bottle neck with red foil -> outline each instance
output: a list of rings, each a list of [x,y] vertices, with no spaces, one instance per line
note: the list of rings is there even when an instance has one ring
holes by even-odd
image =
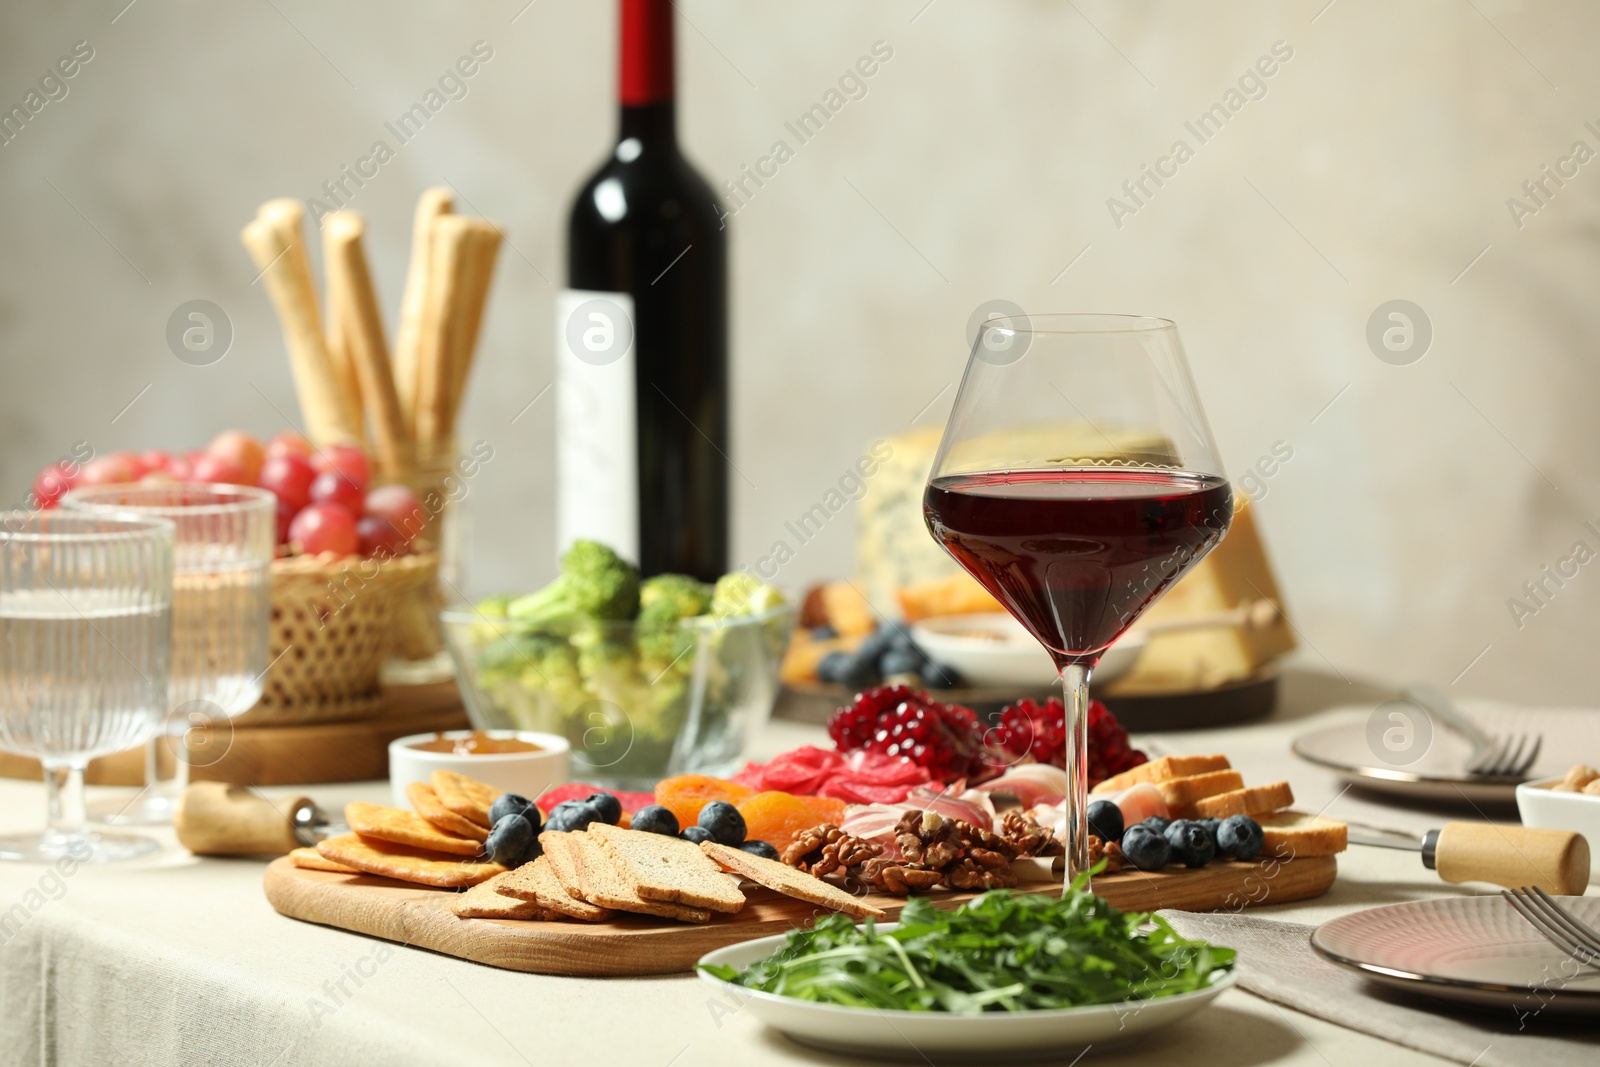
[[[671,143],[675,138],[674,10],[670,0],[619,0],[620,16],[619,54],[619,96],[621,107],[620,140],[635,138],[646,143]]]

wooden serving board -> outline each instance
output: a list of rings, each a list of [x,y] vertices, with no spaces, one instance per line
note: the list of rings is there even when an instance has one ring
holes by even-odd
[[[349,875],[294,867],[286,857],[273,861],[266,870],[263,887],[271,906],[286,916],[428,949],[501,968],[549,974],[587,976],[637,976],[688,971],[708,951],[807,925],[820,908],[746,884],[748,903],[737,915],[715,915],[709,924],[689,924],[633,915],[605,922],[460,919],[448,909],[454,892],[364,875]],[[1214,863],[1204,868],[1153,873],[1130,871],[1094,879],[1094,892],[1125,911],[1229,909],[1310,898],[1327,891],[1337,874],[1335,856],[1255,863]],[[940,907],[956,907],[974,894],[935,892],[927,898]],[[865,898],[894,916],[905,903],[904,898],[875,894]],[[1022,885],[1021,892],[1060,892],[1057,884],[1040,882]]]

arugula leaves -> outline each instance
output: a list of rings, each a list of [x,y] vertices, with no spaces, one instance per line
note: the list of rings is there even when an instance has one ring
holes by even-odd
[[[879,932],[871,921],[859,927],[840,913],[822,917],[809,929],[792,931],[783,949],[739,972],[727,965],[702,968],[714,976],[750,988],[800,999],[852,1007],[961,1013],[1053,1009],[1147,999],[1205,988],[1214,972],[1233,968],[1236,951],[1181,937],[1163,918],[1143,913],[1123,913],[1087,891],[1087,876],[1080,876],[1065,897],[1014,894],[1000,889],[978,896],[953,912],[940,911],[922,898],[909,899],[893,932]]]

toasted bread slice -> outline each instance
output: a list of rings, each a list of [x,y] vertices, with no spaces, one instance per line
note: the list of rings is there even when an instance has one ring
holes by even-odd
[[[783,863],[707,840],[699,846],[704,853],[724,870],[788,896],[848,914],[859,919],[885,919],[885,912],[814,876]]]
[[[1237,770],[1225,769],[1186,776],[1153,783],[1169,807],[1175,811],[1183,810],[1201,799],[1244,788],[1241,774]]]
[[[603,823],[592,823],[587,832],[598,841],[619,872],[642,898],[729,913],[737,912],[745,906],[746,899],[734,881],[694,843],[675,837],[624,829]]]
[[[1344,851],[1348,844],[1348,827],[1341,821],[1291,810],[1287,810],[1257,817],[1265,836],[1265,854],[1282,859],[1304,856],[1329,855]]]
[[[432,786],[426,783],[414,781],[407,784],[405,788],[407,797],[418,815],[442,831],[482,842],[487,839],[488,830],[445,807]]]
[[[1192,805],[1192,813],[1181,817],[1216,818],[1225,818],[1236,815],[1256,816],[1286,808],[1294,803],[1293,793],[1288,781],[1279,781],[1259,786],[1230,791],[1195,801]]]
[[[1166,756],[1144,763],[1104,780],[1095,787],[1093,793],[1103,793],[1118,791],[1140,783],[1155,783],[1229,769],[1231,765],[1227,757],[1220,754],[1206,755],[1180,755]]]
[[[450,905],[453,913],[462,918],[520,919],[525,920],[551,920],[561,918],[559,914],[544,908],[534,902],[503,894],[500,888],[517,872],[507,871],[475,886],[455,898]]]
[[[610,918],[614,912],[585,901],[570,893],[557,873],[556,858],[569,871],[571,884],[577,885],[576,869],[571,860],[569,848],[564,841],[555,841],[548,845],[544,854],[514,870],[500,885],[499,892],[537,903],[541,907],[568,917],[584,921],[600,921]]]
[[[416,848],[465,856],[477,856],[483,852],[482,842],[445,832],[415,813],[402,809],[362,802],[353,802],[346,805],[344,811],[347,823],[353,831],[365,838],[381,840]]]
[[[669,903],[644,900],[619,873],[596,839],[583,832],[568,833],[547,831],[539,836],[541,844],[564,888],[572,895],[593,905],[619,911],[647,914],[699,923],[710,921],[710,911]]]

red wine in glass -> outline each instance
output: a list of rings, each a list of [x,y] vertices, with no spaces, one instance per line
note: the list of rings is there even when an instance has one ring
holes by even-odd
[[[925,492],[924,513],[932,535],[1053,654],[1059,668],[1076,661],[1092,665],[1156,598],[1209,551],[1225,533],[1233,514],[1230,485],[1220,477],[1177,470],[1110,467],[1042,469],[953,474],[933,478]]]

